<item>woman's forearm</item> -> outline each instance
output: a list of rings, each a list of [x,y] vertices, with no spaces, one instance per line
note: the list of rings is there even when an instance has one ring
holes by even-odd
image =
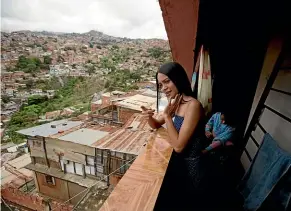
[[[167,117],[165,117],[165,121],[167,129],[168,134],[170,138],[168,142],[169,142],[176,152],[180,152],[181,150],[178,142],[178,138],[179,136],[177,131],[173,123],[173,121],[171,117],[169,116]]]
[[[158,120],[153,117],[149,117],[148,121],[148,125],[149,124],[151,128],[156,129],[160,128],[162,125],[159,120]]]

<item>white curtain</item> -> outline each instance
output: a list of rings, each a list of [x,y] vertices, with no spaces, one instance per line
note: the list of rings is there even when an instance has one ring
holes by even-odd
[[[199,55],[198,60],[196,64],[200,66],[195,66],[195,72],[197,68],[199,70],[198,83],[198,96],[197,94],[198,99],[201,103],[204,109],[206,114],[210,113],[212,109],[212,85],[211,70],[210,63],[209,52],[203,48],[203,46],[202,45]]]

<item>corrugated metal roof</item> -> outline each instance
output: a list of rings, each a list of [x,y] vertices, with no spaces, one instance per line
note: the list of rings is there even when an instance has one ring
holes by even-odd
[[[78,126],[84,123],[81,121],[70,121],[66,119],[65,120],[61,120],[55,121],[45,124],[40,125],[38,126],[25,129],[17,131],[19,133],[25,135],[31,136],[35,136],[48,137],[59,133],[59,131],[65,131],[77,126]],[[55,127],[54,129],[52,126],[53,124]]]
[[[155,97],[151,97],[143,95],[138,94],[133,96],[123,100],[124,101],[117,102],[115,105],[125,108],[131,109],[133,110],[142,111],[140,107],[143,106],[154,108],[155,108],[156,100],[156,98]]]
[[[75,131],[60,137],[58,139],[65,141],[67,141],[84,145],[90,146],[97,141],[108,135],[109,133],[107,132],[96,130],[84,128],[82,128],[80,129]]]
[[[122,128],[118,126],[113,126],[106,124],[108,125],[102,125],[96,124],[98,125],[89,125],[85,128],[96,130],[102,131],[110,133],[114,132]]]
[[[104,149],[109,149],[113,151],[138,155],[141,149],[150,137],[151,135],[150,131],[133,131],[129,129],[121,129],[110,135],[109,135],[102,139],[92,144],[92,146],[97,148]]]
[[[137,113],[133,114],[125,124],[123,127],[126,128],[132,127],[136,126],[137,129],[144,130],[149,130],[152,128],[148,125],[147,120],[147,118],[141,114]]]
[[[138,155],[141,149],[147,141],[148,141],[152,134],[150,131],[150,128],[147,123],[147,119],[142,115],[138,114],[134,114],[125,125],[123,128],[111,134],[106,136],[98,141],[92,144],[92,146],[97,148],[104,149],[109,149],[113,151],[121,152],[126,153]]]

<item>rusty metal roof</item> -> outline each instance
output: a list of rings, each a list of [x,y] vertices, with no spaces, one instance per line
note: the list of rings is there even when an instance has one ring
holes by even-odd
[[[133,126],[131,125],[136,125],[137,123],[137,128],[143,130],[149,130],[151,129],[149,125],[148,126],[146,117],[141,114],[137,113],[136,113],[134,114],[133,114],[125,124],[123,127],[126,128]]]
[[[122,127],[108,125],[108,124],[103,126],[99,124],[94,125],[92,124],[93,125],[89,125],[85,128],[96,130],[107,132],[112,133],[120,129]]]
[[[138,155],[141,149],[144,145],[149,139],[151,137],[152,133],[145,117],[139,114],[134,114],[128,121],[124,126],[124,127],[109,135],[108,135],[94,143],[91,146],[102,149],[109,149],[113,151],[121,152],[126,153]]]
[[[149,131],[135,131],[128,129],[121,129],[112,134],[107,136],[96,142],[92,144],[92,146],[97,148],[104,149],[111,149],[109,150],[125,153],[137,155],[139,154],[140,150],[151,136],[151,132]]]

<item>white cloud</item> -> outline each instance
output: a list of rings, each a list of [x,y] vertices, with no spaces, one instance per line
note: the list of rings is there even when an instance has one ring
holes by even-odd
[[[123,37],[138,38],[160,38],[167,39],[161,12],[159,4],[157,0],[1,0],[1,31],[32,30],[40,31],[42,30],[60,32],[77,32],[81,33],[93,30],[98,30],[110,35]]]

